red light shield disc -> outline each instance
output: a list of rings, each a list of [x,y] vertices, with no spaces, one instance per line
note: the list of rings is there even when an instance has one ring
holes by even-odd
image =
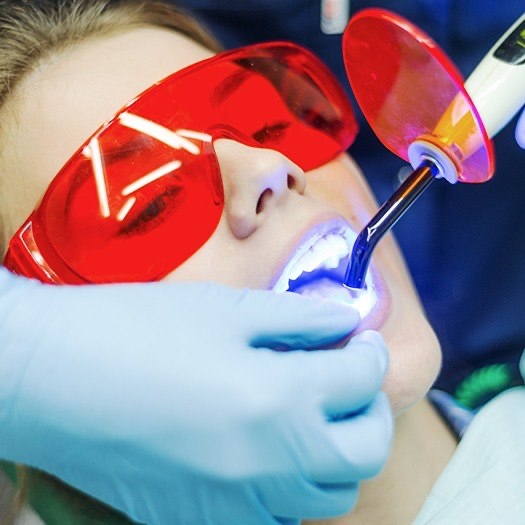
[[[346,69],[353,92],[362,111],[376,135],[387,148],[408,162],[408,147],[417,139],[426,140],[444,151],[457,168],[459,180],[466,182],[483,182],[489,179],[495,171],[492,146],[478,113],[464,87],[462,77],[453,64],[433,41],[419,29],[401,17],[382,9],[366,9],[354,16],[346,28],[343,40],[343,52]]]

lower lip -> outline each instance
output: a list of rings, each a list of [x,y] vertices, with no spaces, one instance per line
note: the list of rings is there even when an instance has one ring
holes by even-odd
[[[385,322],[391,307],[391,296],[384,280],[377,271],[371,268],[366,280],[366,289],[357,293],[344,287],[343,285],[327,278],[322,279],[298,289],[294,291],[304,296],[319,297],[339,302],[353,307],[359,311],[361,317],[361,321],[353,333],[358,333],[368,329],[379,329]]]

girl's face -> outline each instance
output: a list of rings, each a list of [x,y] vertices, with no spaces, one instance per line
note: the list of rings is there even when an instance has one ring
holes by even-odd
[[[230,139],[219,139],[213,142],[221,170],[225,194],[225,208],[217,230],[202,248],[166,278],[173,280],[198,280],[213,281],[231,286],[282,290],[295,272],[310,266],[335,266],[338,256],[349,249],[343,239],[358,232],[375,211],[376,205],[359,169],[349,157],[344,155],[319,168],[307,173],[276,151],[248,146]],[[35,207],[51,180],[80,144],[127,102],[150,85],[173,72],[210,56],[210,52],[177,33],[159,28],[145,27],[85,42],[46,59],[18,85],[1,111],[3,149],[0,164],[2,173],[1,198],[4,240],[8,240]],[[391,356],[391,363],[385,386],[395,411],[403,411],[426,394],[440,367],[440,349],[434,334],[426,320],[395,242],[390,236],[382,240],[374,255],[372,273],[378,302],[360,326],[378,329],[387,341]],[[320,280],[300,292],[336,297],[344,293],[341,287]],[[345,270],[342,263],[339,268],[325,270],[335,275]]]

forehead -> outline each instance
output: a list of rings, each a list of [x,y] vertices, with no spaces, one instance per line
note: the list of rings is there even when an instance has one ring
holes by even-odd
[[[30,212],[55,174],[79,146],[102,124],[127,102],[155,82],[184,67],[209,57],[212,53],[184,36],[166,29],[150,27],[141,27],[117,34],[87,41],[59,53],[41,63],[38,68],[26,77],[16,89],[1,112],[2,122],[2,140],[5,145],[2,154],[2,176],[8,191],[11,186],[16,185],[18,195],[13,195],[17,209],[10,211],[14,221],[22,222]]]

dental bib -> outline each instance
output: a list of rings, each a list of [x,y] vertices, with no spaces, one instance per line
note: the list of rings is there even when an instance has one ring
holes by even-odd
[[[501,394],[481,409],[467,429],[453,457],[437,481],[412,525],[460,523],[464,525],[475,524],[504,524],[523,523],[525,519],[525,388],[517,387]]]

